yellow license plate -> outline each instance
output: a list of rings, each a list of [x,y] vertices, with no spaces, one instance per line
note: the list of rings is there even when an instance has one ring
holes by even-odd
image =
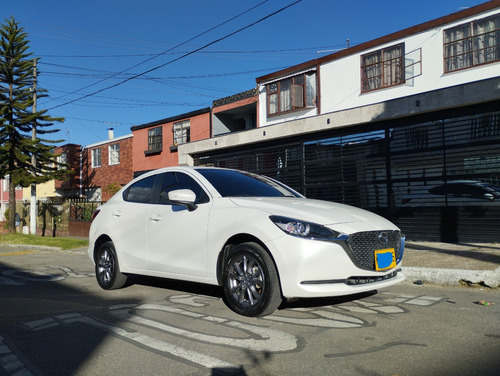
[[[394,248],[391,248],[387,249],[375,250],[375,266],[377,271],[381,271],[385,270],[390,269],[396,266],[396,261],[395,252]]]

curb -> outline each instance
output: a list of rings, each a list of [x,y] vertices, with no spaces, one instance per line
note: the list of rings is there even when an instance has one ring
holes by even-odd
[[[428,268],[418,267],[403,267],[402,270],[407,280],[412,281],[420,281],[426,283],[443,285],[460,286],[464,284],[476,284],[492,288],[500,287],[500,267],[494,270],[471,270],[449,269]]]
[[[62,251],[62,248],[60,247],[45,246],[35,245],[15,244],[6,244],[2,243],[1,246],[4,247],[15,248],[25,250],[39,250],[58,251]]]

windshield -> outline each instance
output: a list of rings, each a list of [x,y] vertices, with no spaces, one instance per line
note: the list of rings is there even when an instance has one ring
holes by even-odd
[[[201,168],[196,170],[206,178],[220,194],[223,197],[302,197],[295,193],[289,188],[282,184],[266,177],[242,171],[218,169],[205,169]]]

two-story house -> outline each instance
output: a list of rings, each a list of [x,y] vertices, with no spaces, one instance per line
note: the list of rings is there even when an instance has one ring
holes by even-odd
[[[163,167],[174,166],[178,165],[178,148],[182,145],[195,141],[209,138],[211,135],[211,108],[204,108],[187,113],[132,127],[133,141],[133,152],[132,157],[133,161],[134,177],[151,170]]]
[[[275,177],[310,197],[338,201],[376,211],[397,223],[410,238],[448,241],[467,240],[500,241],[494,226],[500,221],[500,206],[494,189],[493,193],[451,192],[455,182],[464,181],[478,185],[500,186],[500,1],[490,1],[344,50],[257,78],[258,101],[257,128],[181,145],[178,149],[180,164],[205,164],[241,168]],[[418,206],[407,206],[416,196],[423,203]]]
[[[133,144],[133,138],[132,134],[115,138],[111,129],[107,140],[82,147],[81,157],[81,195],[92,201],[107,201],[115,193],[117,189],[129,182],[133,177],[133,160],[132,156]]]

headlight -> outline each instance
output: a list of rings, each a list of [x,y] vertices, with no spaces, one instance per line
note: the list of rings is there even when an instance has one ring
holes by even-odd
[[[348,236],[329,229],[321,225],[280,216],[270,216],[271,221],[287,234],[304,238],[320,240],[337,240],[335,241],[343,240],[347,240]]]

